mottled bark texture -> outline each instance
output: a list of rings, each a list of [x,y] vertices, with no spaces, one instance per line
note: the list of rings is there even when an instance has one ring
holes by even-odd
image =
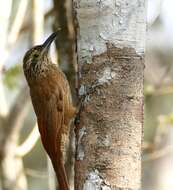
[[[74,8],[76,12],[76,18],[78,22],[77,46],[78,62],[79,92],[79,97],[85,97],[84,104],[80,119],[80,123],[76,128],[76,145],[77,149],[76,153],[75,174],[75,190],[137,190],[141,188],[141,150],[143,119],[143,79],[144,61],[145,21],[145,5],[144,0],[134,0],[130,1],[126,0],[122,1],[118,0],[94,1],[96,0],[74,0]]]

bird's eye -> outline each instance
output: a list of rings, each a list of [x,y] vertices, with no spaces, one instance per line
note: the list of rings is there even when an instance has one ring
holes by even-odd
[[[34,54],[34,58],[37,58],[39,55],[38,54]]]

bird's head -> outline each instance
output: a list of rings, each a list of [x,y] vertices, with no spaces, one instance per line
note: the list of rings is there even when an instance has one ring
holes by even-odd
[[[23,60],[23,66],[24,72],[26,77],[38,72],[41,68],[49,62],[49,57],[48,55],[51,44],[55,39],[57,35],[57,32],[55,32],[51,34],[42,45],[38,45],[33,47],[25,53]]]

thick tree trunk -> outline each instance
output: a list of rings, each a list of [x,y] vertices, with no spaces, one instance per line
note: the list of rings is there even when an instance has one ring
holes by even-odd
[[[144,59],[145,37],[145,0],[103,0],[96,1],[94,0],[74,0],[74,7],[76,14],[76,19],[79,25],[77,37],[78,70],[79,84],[79,96],[85,96],[84,108],[81,114],[80,123],[76,130],[77,141],[76,143],[77,147],[75,169],[75,190],[97,190],[104,189],[108,190],[127,189],[136,190],[141,188],[141,148],[143,120],[143,81]]]

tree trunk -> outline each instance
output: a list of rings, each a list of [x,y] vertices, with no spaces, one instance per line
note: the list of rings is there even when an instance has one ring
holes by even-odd
[[[77,138],[76,143],[77,147],[75,169],[75,190],[98,190],[102,189],[111,190],[123,189],[136,190],[141,188],[141,150],[143,119],[143,80],[144,60],[145,38],[146,23],[145,22],[145,0],[97,0],[74,0],[74,8],[78,25],[77,41],[79,96],[85,97],[84,104],[80,119],[80,123],[76,130],[76,134]]]
[[[74,57],[75,53],[74,46],[74,32],[72,16],[72,4],[71,0],[62,0],[64,1],[57,0],[53,0],[55,13],[55,17],[53,25],[54,32],[55,30],[56,32],[58,28],[62,29],[58,32],[58,36],[56,42],[56,46],[58,58],[58,64],[66,75],[70,85],[73,96],[73,100],[75,101],[76,100],[75,85],[75,71],[74,64],[75,60]],[[69,139],[69,142],[66,142],[67,146],[66,147],[65,162],[65,166],[69,183],[70,187],[70,190],[74,190],[74,154],[75,150],[74,141],[75,137],[74,133],[74,129],[70,124],[69,129],[69,130],[67,135]]]

